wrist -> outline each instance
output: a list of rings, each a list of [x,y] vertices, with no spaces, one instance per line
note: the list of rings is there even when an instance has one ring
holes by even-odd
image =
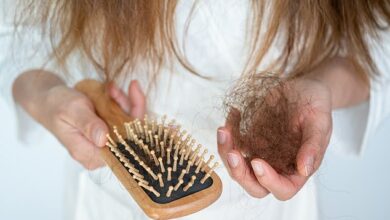
[[[306,75],[305,78],[316,81],[320,83],[329,89],[332,103],[332,109],[342,108],[352,106],[358,104],[367,100],[369,96],[369,87],[368,83],[361,79],[358,75],[355,69],[351,63],[347,59],[343,58],[334,58],[319,67],[314,71]]]
[[[23,73],[14,81],[13,86],[13,96],[16,103],[17,103],[28,113],[35,119],[40,122],[40,116],[43,111],[45,111],[46,105],[46,100],[49,94],[52,89],[58,86],[65,86],[64,82],[56,75],[50,72],[42,70],[31,70]]]
[[[37,95],[35,101],[32,102],[32,107],[31,105],[30,113],[32,116],[34,118],[40,123],[44,125],[44,126],[48,128],[49,127],[50,117],[52,114],[53,109],[55,109],[59,99],[61,100],[66,97],[66,93],[69,89],[66,85],[62,84],[57,84],[59,85],[53,85],[52,87],[48,87],[43,90],[40,91],[39,95]]]
[[[330,86],[326,83],[320,79],[316,78],[308,77],[300,77],[295,80],[296,84],[296,88],[298,88],[299,96],[298,98],[305,103],[300,103],[306,106],[306,103],[311,103],[312,107],[316,107],[321,109],[322,111],[331,112],[332,110],[332,94]]]

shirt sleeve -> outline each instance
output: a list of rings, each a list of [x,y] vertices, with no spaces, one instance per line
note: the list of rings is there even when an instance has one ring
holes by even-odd
[[[344,109],[337,110],[333,112],[333,119],[334,129],[330,144],[330,147],[338,153],[341,153],[345,155],[358,156],[362,154],[369,144],[370,140],[374,137],[376,132],[382,121],[390,115],[390,31],[385,31],[381,33],[378,41],[369,41],[371,49],[371,55],[377,66],[378,71],[377,76],[371,79],[370,86],[370,96],[369,101],[353,107]]]
[[[366,139],[363,143],[362,150],[363,151],[371,137],[375,134],[377,129],[386,118],[390,116],[390,30],[387,30],[380,35],[380,41],[372,43],[372,49],[371,53],[374,60],[378,68],[377,78],[372,79],[371,83],[370,104],[370,113],[368,122],[368,126],[366,134]]]

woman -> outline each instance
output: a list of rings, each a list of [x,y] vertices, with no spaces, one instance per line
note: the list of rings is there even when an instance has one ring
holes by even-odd
[[[49,33],[54,47],[43,45],[32,60],[22,60],[22,68],[10,69],[18,75],[13,84],[13,95],[16,102],[37,121],[53,133],[66,148],[74,159],[91,171],[104,165],[95,152],[105,144],[104,134],[109,130],[101,119],[96,116],[93,106],[87,98],[70,87],[76,81],[86,77],[85,73],[96,73],[89,76],[127,82],[131,79],[138,79],[129,83],[127,95],[114,84],[109,89],[111,95],[126,112],[135,117],[141,117],[146,111],[159,115],[166,113],[180,122],[212,152],[217,153],[217,149],[226,167],[217,171],[224,184],[224,192],[219,200],[208,208],[185,218],[202,219],[220,218],[313,219],[318,219],[316,187],[311,177],[320,165],[332,132],[331,113],[333,109],[354,106],[367,100],[371,88],[369,115],[364,108],[359,108],[359,118],[369,118],[362,126],[367,126],[363,140],[349,143],[347,147],[363,146],[379,121],[390,111],[388,107],[379,108],[389,92],[382,84],[390,70],[386,63],[385,53],[390,52],[386,28],[390,21],[390,4],[385,1],[320,1],[316,2],[292,1],[253,2],[231,1],[198,1],[194,2],[156,1],[129,1],[101,2],[82,0],[76,1],[41,2],[30,4],[24,22],[30,22],[32,15]],[[285,73],[295,81],[302,99],[313,100],[307,111],[298,112],[304,137],[304,142],[297,158],[298,174],[290,176],[279,176],[265,161],[258,159],[253,160],[250,167],[244,164],[242,155],[233,147],[228,124],[218,129],[216,142],[213,134],[224,122],[223,114],[218,108],[218,100],[232,83],[244,73],[253,72],[258,70]],[[77,182],[73,203],[77,201],[72,218],[81,219],[146,218],[113,177],[107,177],[107,167],[90,173],[82,172],[69,182]],[[353,121],[334,121],[336,127],[348,127]],[[43,64],[52,50],[54,55],[50,63]],[[64,83],[65,72],[74,79]],[[347,130],[333,136],[344,137]],[[377,75],[379,80],[368,82]],[[142,92],[148,87],[147,96]],[[104,181],[96,181],[96,176]]]

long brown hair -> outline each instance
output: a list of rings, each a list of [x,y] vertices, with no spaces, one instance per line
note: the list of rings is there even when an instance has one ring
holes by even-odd
[[[118,0],[114,1],[92,0],[48,0],[36,1],[32,0],[28,3],[23,0],[25,9],[17,21],[34,19],[43,26],[44,33],[49,34],[53,40],[53,55],[59,64],[64,64],[71,53],[76,50],[80,51],[100,70],[107,80],[119,77],[122,74],[128,74],[141,63],[152,68],[156,74],[161,66],[173,57],[177,58],[185,67],[196,73],[177,47],[174,22],[177,0]],[[267,70],[297,76],[310,72],[316,67],[334,56],[341,55],[349,59],[356,66],[358,75],[365,79],[377,73],[375,64],[370,54],[367,38],[376,39],[380,31],[388,27],[390,20],[390,0],[355,0],[351,1],[329,0],[276,0],[270,1],[252,0],[252,14],[248,18],[252,29],[247,33],[251,40],[251,47],[249,59],[244,72],[255,72],[277,38],[282,44],[282,52]]]
[[[367,39],[378,40],[379,32],[388,28],[390,21],[390,1],[386,0],[314,0],[287,0],[261,1],[253,0],[253,20],[252,24],[253,35],[251,57],[246,68],[253,71],[259,65],[270,48],[274,44],[276,39],[280,40],[279,44],[282,45],[282,51],[280,55],[270,67],[271,71],[286,73],[293,76],[298,76],[309,72],[332,57],[340,55],[350,60],[357,70],[358,75],[365,80],[377,73],[376,66],[370,54]],[[269,22],[265,23],[264,15],[270,15]],[[262,29],[267,33],[260,40]],[[271,8],[270,13],[265,13],[266,8]]]

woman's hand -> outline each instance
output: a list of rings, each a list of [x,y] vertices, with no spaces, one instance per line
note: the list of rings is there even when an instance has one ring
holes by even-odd
[[[92,170],[104,165],[98,153],[98,148],[104,146],[106,141],[105,133],[106,135],[108,132],[108,128],[102,119],[97,116],[92,102],[84,95],[72,88],[67,87],[64,85],[59,85],[48,90],[44,93],[45,97],[39,107],[38,121],[48,129],[63,145],[68,151],[72,158],[79,162],[88,170]]]
[[[107,126],[102,119],[97,116],[92,102],[86,96],[71,88],[62,85],[53,88],[48,91],[46,100],[44,104],[45,119],[41,121],[57,138],[66,148],[72,157],[83,165],[87,169],[92,170],[104,165],[97,151],[99,147],[103,147],[106,142],[106,135],[109,131]],[[145,98],[137,82],[133,81],[129,87],[128,96],[113,84],[108,87],[109,92],[113,99],[128,113],[133,117],[142,117],[145,111]]]
[[[24,73],[15,80],[13,91],[15,100],[34,118],[48,129],[65,147],[73,158],[82,164],[87,169],[92,170],[104,165],[98,152],[99,148],[104,146],[106,142],[106,135],[109,131],[107,126],[103,120],[96,115],[93,104],[86,96],[72,88],[67,87],[62,80],[52,73],[39,70],[35,70]],[[133,117],[142,117],[145,111],[145,98],[139,85],[135,80],[130,84],[127,96],[113,84],[108,87],[110,95],[114,98],[121,107]]]
[[[291,86],[299,92],[301,105],[295,113],[296,124],[302,130],[302,145],[299,151],[296,159],[297,167],[297,173],[293,175],[280,175],[265,161],[259,158],[252,160],[249,167],[245,161],[244,158],[234,145],[230,131],[230,124],[228,123],[223,127],[218,129],[217,137],[219,153],[232,178],[238,182],[251,196],[261,198],[271,193],[279,200],[287,200],[293,197],[301,188],[312,174],[317,170],[320,165],[329,142],[332,130],[332,123],[331,114],[332,106],[331,93],[329,87],[317,80],[305,78],[295,80]]]

